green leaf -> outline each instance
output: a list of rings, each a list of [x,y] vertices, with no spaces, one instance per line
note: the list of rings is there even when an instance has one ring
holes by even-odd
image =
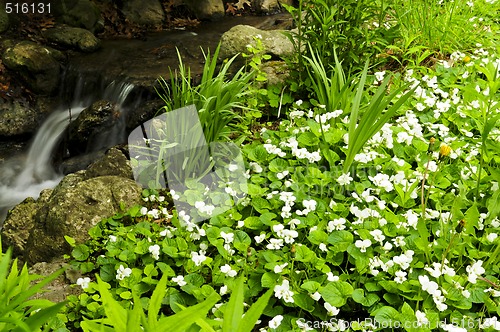
[[[249,235],[243,231],[239,230],[238,230],[234,232],[234,247],[241,252],[246,253],[246,252],[248,248],[251,244],[251,239]]]
[[[349,246],[353,243],[354,238],[351,232],[343,230],[339,230],[341,231],[333,231],[328,237],[328,243],[333,245],[332,251],[336,252],[345,252]]]
[[[388,306],[384,306],[374,311],[372,314],[375,318],[376,321],[380,324],[384,326],[392,326],[395,322],[399,322],[399,315],[400,315],[398,311],[392,307]]]
[[[168,277],[165,273],[156,286],[152,294],[149,302],[148,311],[148,321],[151,328],[156,328],[158,319],[158,314],[161,308],[162,302],[165,296],[166,292]]]
[[[353,300],[358,303],[366,307],[370,307],[379,301],[380,299],[378,295],[372,293],[368,293],[365,297],[365,293],[364,289],[358,288],[353,291],[352,296]]]
[[[84,261],[89,258],[90,253],[90,249],[85,245],[82,244],[77,246],[72,250],[72,256],[78,261]]]
[[[237,331],[241,320],[243,315],[244,297],[244,293],[243,289],[244,281],[242,276],[236,280],[235,286],[233,290],[230,298],[225,310],[224,315],[223,323],[222,327],[224,332],[228,332]]]
[[[297,139],[298,143],[302,146],[310,147],[311,146],[317,146],[319,143],[319,138],[311,132],[305,132],[301,134],[300,134]]]
[[[474,202],[474,204],[466,211],[464,219],[465,219],[466,224],[464,228],[463,232],[467,234],[471,234],[475,235],[475,232],[474,227],[478,228],[478,224],[480,215],[477,206],[476,202]]]
[[[339,308],[346,304],[348,298],[352,295],[353,291],[353,287],[349,283],[341,281],[336,281],[338,282],[333,282],[328,284],[319,291],[325,301],[338,308]]]
[[[245,315],[241,320],[238,326],[237,332],[251,332],[254,328],[257,322],[264,311],[269,301],[269,300],[273,293],[273,289],[270,289],[260,297],[250,308],[245,314]]]

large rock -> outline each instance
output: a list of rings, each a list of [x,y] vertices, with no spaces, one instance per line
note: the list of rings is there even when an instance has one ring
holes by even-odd
[[[87,29],[93,33],[99,32],[103,27],[104,23],[101,17],[99,8],[92,2],[88,0],[60,0],[54,2],[54,13],[58,21],[65,24],[75,27]]]
[[[126,18],[131,22],[139,25],[150,26],[161,25],[165,18],[165,14],[161,5],[158,0],[124,0],[123,3],[123,7],[122,11]]]
[[[61,26],[53,28],[44,31],[43,35],[51,42],[62,46],[72,48],[80,51],[87,52],[92,52],[96,50],[100,47],[100,40],[93,35],[90,31],[80,28],[64,26]]]
[[[71,248],[64,238],[65,234],[75,239],[77,243],[82,243],[89,239],[88,230],[97,224],[100,220],[111,216],[119,211],[121,203],[127,208],[140,203],[142,189],[132,180],[114,176],[104,176],[81,181],[76,180],[64,181],[54,189],[47,203],[39,208],[34,220],[34,226],[30,233],[25,250],[24,257],[30,263],[47,262],[70,252]]]
[[[3,55],[3,62],[8,68],[17,72],[31,89],[40,94],[51,94],[56,91],[59,85],[61,66],[57,59],[60,59],[60,52],[47,47],[42,46],[32,42],[23,41],[12,47],[7,48]]]
[[[12,209],[8,214],[2,229],[2,245],[4,252],[8,247],[12,247],[14,257],[22,256],[25,251],[30,232],[32,230],[34,223],[34,218],[38,210],[38,204],[33,198],[29,197]]]
[[[197,18],[201,19],[216,20],[222,18],[225,14],[224,2],[221,0],[205,0],[201,1],[197,0],[184,0],[185,4],[194,12]]]
[[[37,119],[37,112],[29,106],[24,106],[16,101],[12,103],[6,103],[0,106],[0,136],[9,137],[20,135],[29,134],[35,132],[38,126]]]
[[[85,178],[88,179],[96,177],[105,176],[117,176],[134,180],[134,178],[129,160],[122,150],[117,147],[113,147],[107,151],[105,155],[91,164],[87,169],[85,173]]]
[[[248,52],[247,47],[250,44],[255,45],[254,36],[261,36],[265,54],[269,54],[276,58],[281,58],[293,55],[294,51],[294,47],[292,43],[282,30],[272,30],[268,31],[258,29],[254,27],[246,25],[237,25],[232,28],[221,36],[221,45],[219,57],[221,59],[229,58],[239,53]]]
[[[291,5],[293,4],[293,0],[252,0],[252,7],[258,11],[259,12],[267,14],[275,13],[281,11],[282,7],[282,4]]]
[[[0,34],[6,31],[9,27],[9,18],[7,13],[5,11],[3,6],[2,10],[0,10]],[[1,2],[0,2],[1,5],[3,3]]]
[[[76,120],[70,124],[69,129],[68,149],[71,155],[77,155],[88,151],[91,144],[96,146],[100,144],[98,141],[102,134],[110,131],[115,125],[121,115],[118,107],[116,104],[106,101],[97,101],[89,107],[82,111]]]

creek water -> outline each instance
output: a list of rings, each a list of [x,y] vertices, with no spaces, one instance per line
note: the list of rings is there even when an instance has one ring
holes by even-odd
[[[42,190],[55,187],[63,177],[54,167],[52,161],[53,156],[61,141],[71,120],[76,119],[83,109],[90,105],[92,101],[102,99],[116,103],[120,111],[124,110],[126,99],[134,88],[133,84],[114,81],[107,85],[102,94],[96,93],[91,94],[85,93],[84,79],[80,77],[76,84],[73,102],[68,106],[63,106],[51,113],[41,126],[32,140],[27,152],[13,157],[0,164],[0,228],[9,209],[21,202],[28,197],[37,198]],[[123,141],[125,126],[118,123],[111,131],[103,134],[93,148],[102,148],[112,146],[119,141]]]
[[[37,198],[43,189],[52,188],[58,184],[63,175],[54,169],[52,162],[53,156],[58,148],[70,121],[75,119],[82,110],[96,100],[105,100],[117,103],[123,107],[134,86],[147,87],[151,90],[158,76],[169,77],[169,67],[173,70],[178,66],[177,49],[185,62],[191,69],[191,75],[194,77],[202,72],[204,58],[201,48],[214,50],[218,43],[222,34],[236,24],[247,24],[263,29],[274,29],[276,23],[288,15],[274,15],[266,17],[228,17],[221,21],[205,23],[191,30],[179,31],[167,31],[149,34],[143,40],[103,40],[101,49],[91,54],[74,55],[71,59],[61,89],[62,93],[59,97],[63,106],[53,112],[44,122],[32,139],[27,151],[6,160],[0,164],[0,229],[9,209],[29,197]],[[94,150],[126,141],[125,123],[119,123],[108,132],[101,136],[98,142],[92,141]],[[104,87],[103,82],[112,82]],[[139,101],[135,100],[136,106]]]

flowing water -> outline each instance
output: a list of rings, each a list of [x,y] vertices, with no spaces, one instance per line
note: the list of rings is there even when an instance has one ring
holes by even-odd
[[[54,168],[52,161],[53,156],[56,151],[71,120],[76,118],[84,108],[90,105],[93,100],[102,99],[117,103],[122,111],[128,95],[134,88],[133,84],[112,82],[106,88],[101,96],[82,95],[84,80],[80,78],[77,82],[74,97],[75,101],[68,107],[62,107],[51,114],[44,122],[33,139],[28,151],[22,155],[15,156],[0,165],[0,228],[7,214],[8,210],[28,197],[37,198],[42,190],[55,187],[63,177]],[[116,144],[124,135],[124,125],[117,125],[112,131],[105,133],[95,145],[100,148]]]

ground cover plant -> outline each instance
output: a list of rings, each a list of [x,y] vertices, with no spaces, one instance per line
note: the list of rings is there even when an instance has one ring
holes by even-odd
[[[69,303],[58,317],[68,330],[99,330],[101,326],[139,329],[151,330],[160,322],[174,322],[182,316],[185,331],[306,331],[500,331],[500,173],[497,168],[500,161],[500,62],[496,16],[500,3],[489,0],[469,2],[452,16],[457,22],[474,17],[490,29],[476,28],[483,46],[459,48],[463,43],[424,44],[419,38],[411,38],[403,20],[418,16],[418,12],[402,13],[398,2],[379,3],[361,24],[376,23],[400,37],[385,40],[387,50],[378,49],[379,60],[397,48],[416,47],[411,53],[391,55],[403,66],[391,73],[387,62],[366,61],[371,52],[363,51],[350,60],[341,46],[317,32],[319,15],[310,21],[302,18],[302,10],[296,11],[300,35],[312,37],[305,44],[303,81],[286,91],[295,102],[275,105],[280,116],[267,123],[260,118],[260,109],[249,110],[251,115],[233,117],[217,131],[226,133],[247,123],[250,127],[227,135],[239,143],[246,163],[247,195],[236,207],[200,223],[193,223],[188,211],[175,211],[171,203],[176,191],[144,189],[143,204],[102,221],[89,231],[92,240],[80,245],[72,242],[72,265],[83,273],[78,282],[84,293],[69,298]],[[248,88],[233,105],[250,108],[264,104],[265,89],[247,80]],[[258,35],[249,50],[247,60],[253,70],[252,77],[260,77],[259,64],[265,57],[259,52]],[[326,11],[326,1],[300,1],[309,18]],[[453,2],[443,1],[432,4],[436,17],[454,8]],[[207,205],[199,203],[199,213],[210,211]],[[177,91],[189,94],[193,92],[189,86]],[[231,79],[223,77],[220,82],[231,86]],[[432,35],[437,38],[460,38],[446,35]],[[190,83],[186,69],[182,82]],[[426,1],[405,8],[410,11]],[[332,48],[321,47],[326,40]]]

